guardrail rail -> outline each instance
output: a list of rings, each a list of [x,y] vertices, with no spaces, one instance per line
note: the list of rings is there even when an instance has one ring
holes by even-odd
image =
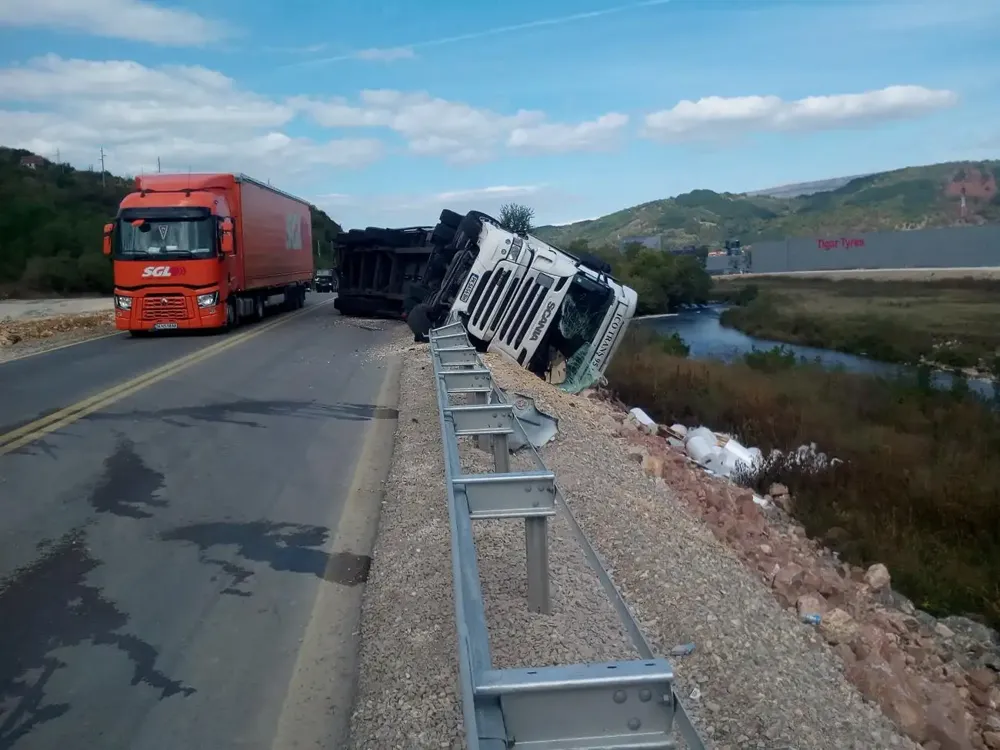
[[[654,656],[602,565],[569,513],[571,521],[620,616],[629,619],[625,624],[642,659],[599,663],[507,669],[493,668],[472,523],[480,519],[525,519],[528,606],[532,611],[550,613],[547,524],[561,501],[554,477],[535,452],[536,471],[510,471],[508,439],[516,430],[524,434],[512,409],[458,322],[430,331],[430,347],[439,407],[451,541],[454,597],[458,640],[460,689],[467,750],[509,750],[514,747],[535,750],[647,750],[675,748],[674,728],[680,732],[690,750],[704,749],[673,689],[673,672],[669,661]],[[480,448],[493,451],[495,473],[467,474],[462,471],[458,449],[458,437],[475,437]],[[473,404],[454,404],[455,397],[472,396]]]

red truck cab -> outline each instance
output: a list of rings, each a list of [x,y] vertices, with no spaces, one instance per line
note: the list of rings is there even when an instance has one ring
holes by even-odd
[[[136,178],[136,191],[123,198],[116,218],[104,228],[104,252],[114,258],[116,328],[137,334],[166,329],[234,328],[244,318],[263,318],[265,307],[278,303],[290,310],[302,306],[314,271],[312,249],[310,204],[243,175],[221,174],[146,175]]]

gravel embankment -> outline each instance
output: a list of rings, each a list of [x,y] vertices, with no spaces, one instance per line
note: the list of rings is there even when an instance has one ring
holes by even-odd
[[[457,694],[457,665],[448,524],[440,434],[429,354],[426,346],[407,347],[401,379],[399,417],[393,461],[383,501],[381,523],[364,605],[358,693],[352,724],[352,748],[364,749],[464,747],[464,738]],[[553,613],[550,617],[527,612],[523,522],[476,522],[475,533],[494,664],[499,667],[534,666],[636,657],[564,517],[550,523],[549,552]],[[463,441],[460,451],[464,471],[488,471],[492,457]]]
[[[6,318],[0,315],[0,362],[109,334],[115,333],[113,311],[66,314],[37,314]],[[0,303],[0,313],[7,303]]]
[[[541,452],[548,467],[555,472],[567,502],[639,620],[655,652],[665,654],[676,644],[694,642],[697,648],[691,656],[673,659],[681,695],[700,717],[701,730],[719,750],[735,748],[817,750],[874,750],[917,747],[900,735],[880,711],[866,702],[844,676],[842,662],[812,629],[780,606],[764,583],[684,507],[665,482],[645,477],[639,464],[629,458],[608,404],[568,395],[491,355],[486,358],[496,380],[506,389],[532,395],[540,408],[559,418],[559,436]]]

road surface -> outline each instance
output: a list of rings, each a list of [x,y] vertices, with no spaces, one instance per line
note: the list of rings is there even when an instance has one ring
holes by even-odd
[[[349,718],[358,612],[393,434],[398,371],[395,362],[364,356],[391,334],[345,325],[327,298],[314,296],[305,310],[278,315],[225,336],[179,336],[134,340],[122,335],[83,343],[0,365],[0,750],[87,748],[144,750],[338,747]]]

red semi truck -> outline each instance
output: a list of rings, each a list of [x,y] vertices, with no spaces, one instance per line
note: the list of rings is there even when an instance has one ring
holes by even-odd
[[[280,303],[287,309],[301,308],[314,273],[310,204],[242,174],[159,174],[136,178],[136,191],[123,198],[116,219],[104,227],[103,253],[112,256],[114,265],[116,328],[140,335],[163,329],[232,329],[245,319],[262,319],[266,306]]]

